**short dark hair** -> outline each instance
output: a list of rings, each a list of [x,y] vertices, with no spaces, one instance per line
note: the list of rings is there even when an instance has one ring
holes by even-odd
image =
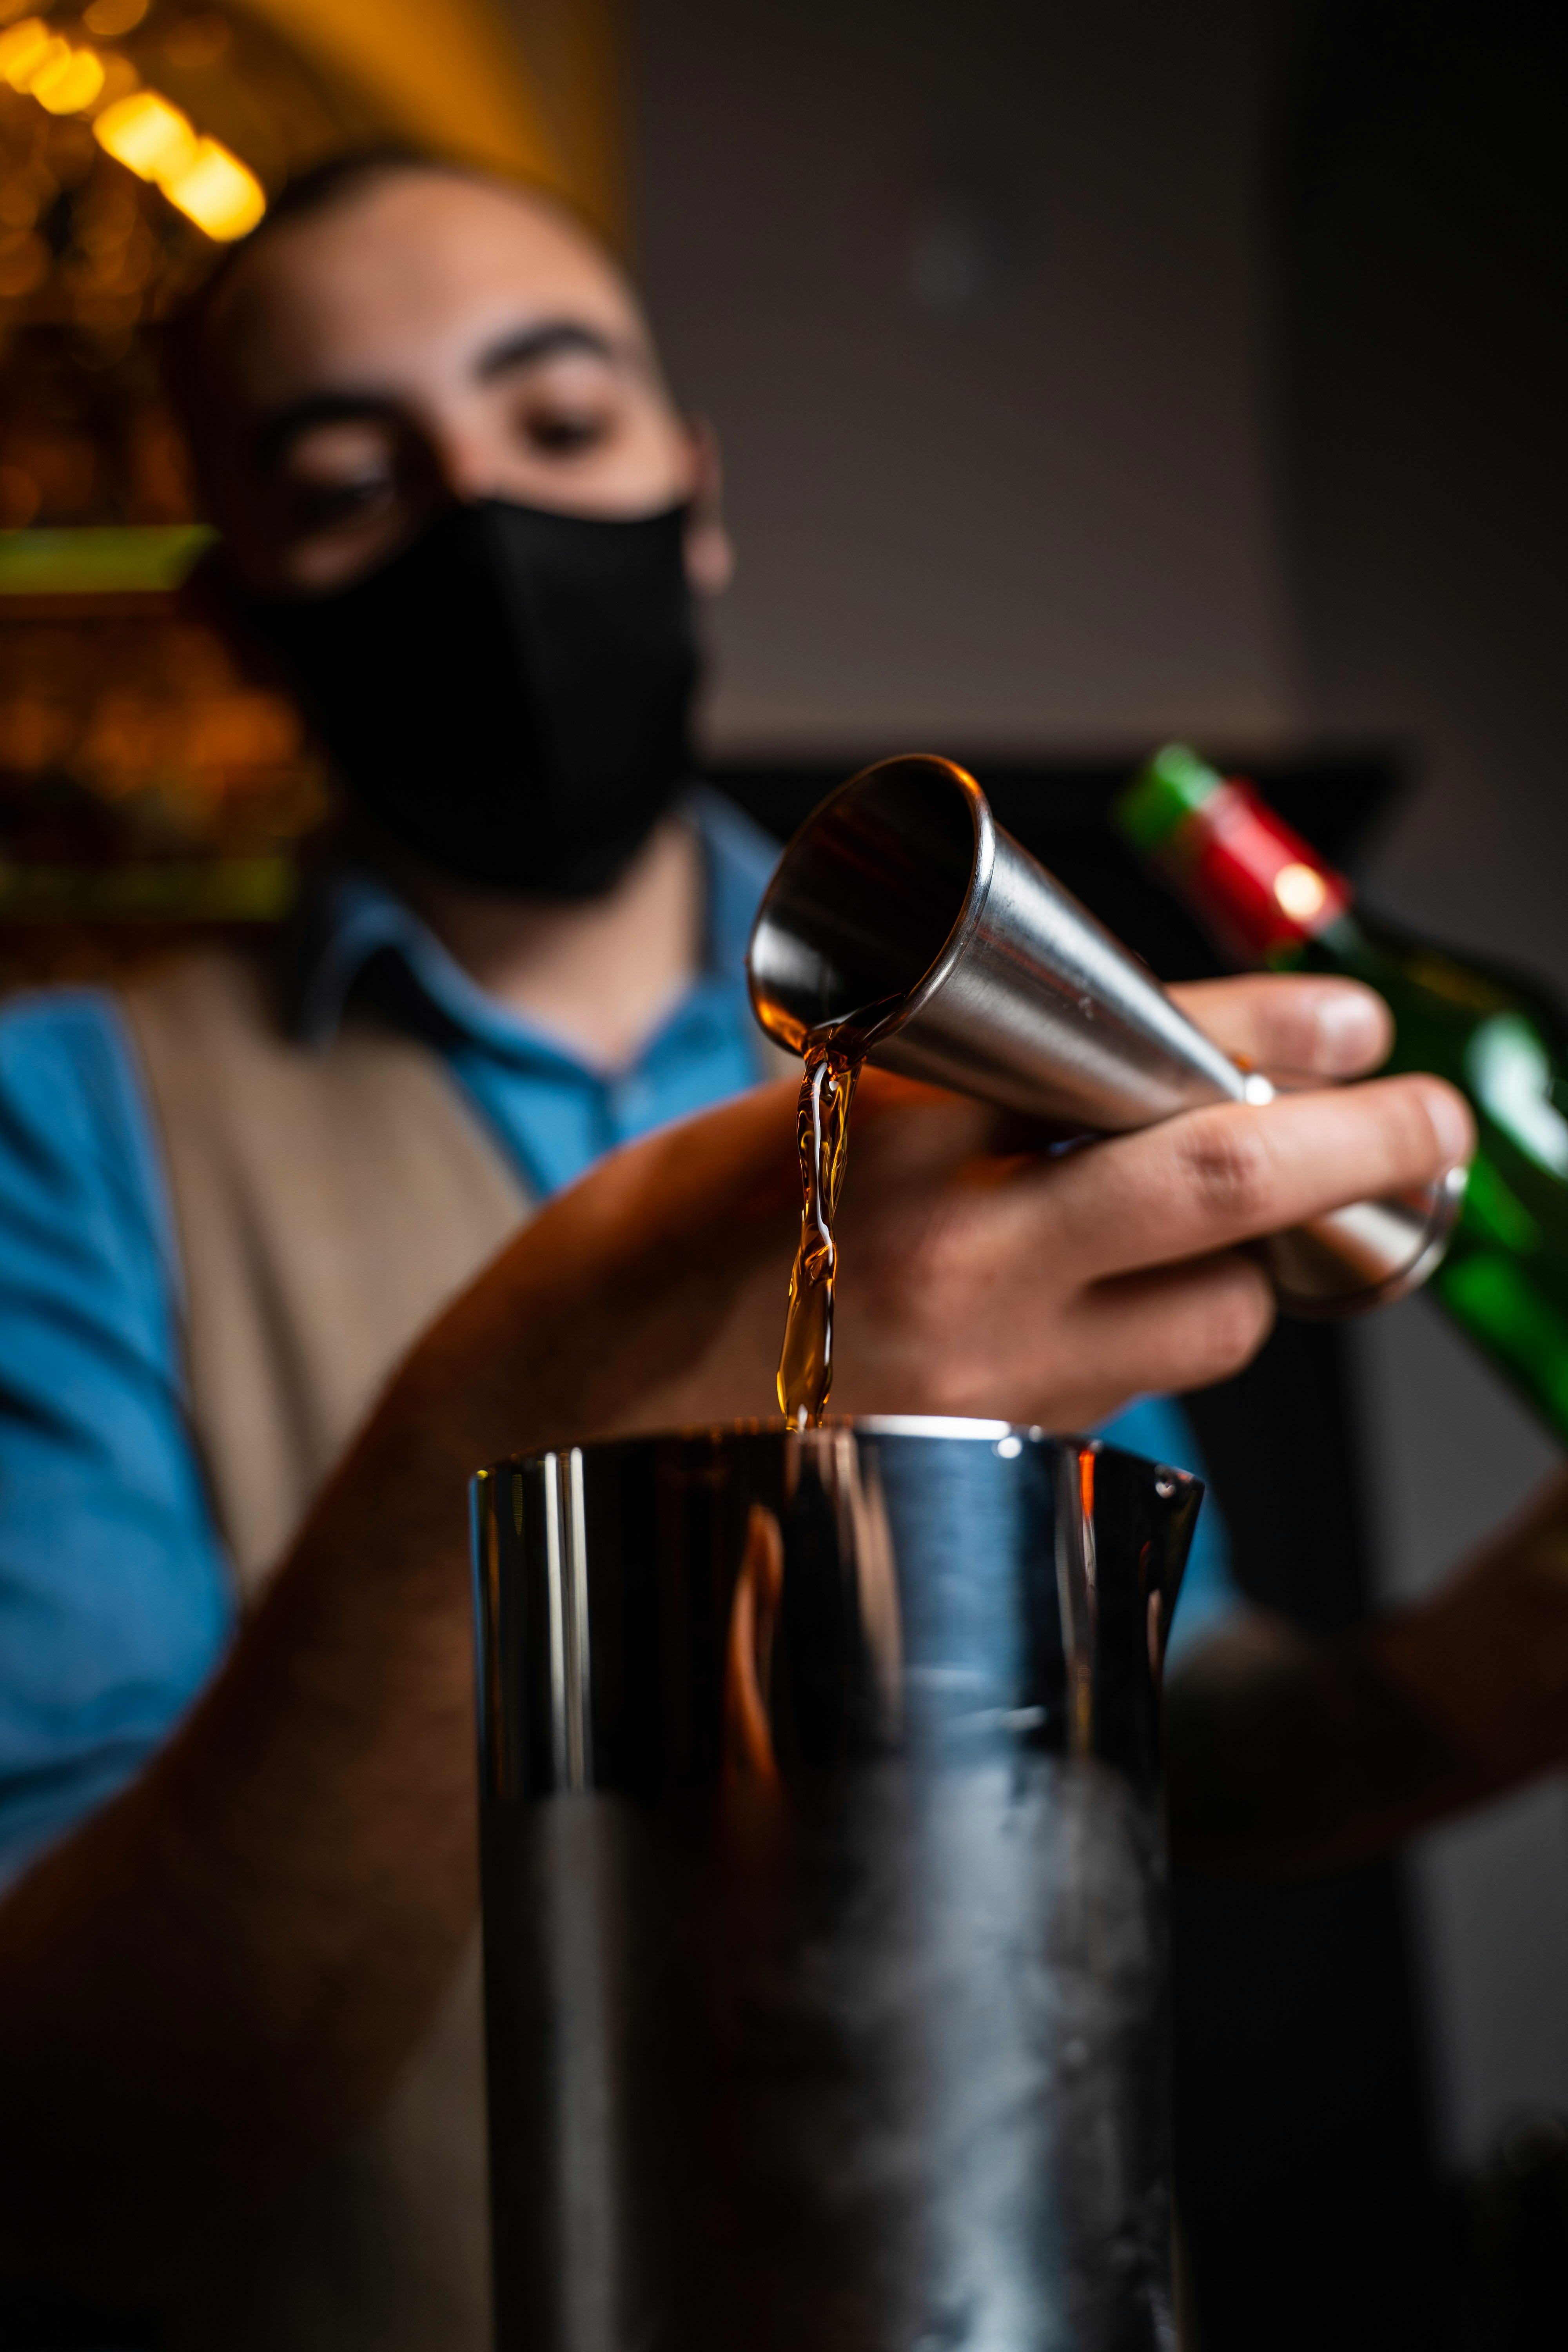
[[[362,184],[380,177],[408,173],[462,174],[462,168],[407,145],[389,142],[363,145],[330,156],[288,182],[268,205],[259,222],[241,237],[225,246],[212,267],[170,320],[174,344],[193,346],[213,301],[242,259],[282,226],[328,209]]]
[[[280,226],[328,209],[364,184],[383,177],[407,174],[456,178],[510,190],[545,204],[564,215],[619,266],[623,266],[605,231],[563,190],[542,178],[507,176],[403,142],[384,141],[361,145],[332,154],[289,180],[269,204],[260,221],[242,237],[228,245],[194,299],[194,307],[202,308],[240,259]]]
[[[406,173],[463,173],[463,167],[404,142],[387,141],[363,144],[332,154],[289,180],[270,202],[260,222],[227,249],[226,259],[282,223],[323,209],[338,195],[350,192],[358,183],[385,174]]]

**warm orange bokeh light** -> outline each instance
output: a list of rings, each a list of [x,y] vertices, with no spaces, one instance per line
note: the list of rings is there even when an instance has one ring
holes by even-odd
[[[97,118],[93,134],[109,154],[143,179],[159,183],[189,168],[196,154],[196,136],[184,114],[153,91],[140,91],[116,103]]]
[[[26,89],[34,72],[43,66],[53,49],[67,50],[68,45],[54,40],[40,18],[34,16],[14,26],[0,36],[0,74],[18,91]]]
[[[49,111],[61,114],[79,111],[89,106],[104,89],[105,72],[102,63],[89,48],[72,51],[65,45],[64,57],[52,57],[33,74],[27,85],[29,93]]]
[[[152,90],[142,90],[108,108],[94,123],[94,134],[109,154],[145,179],[154,182],[173,204],[215,241],[228,241],[244,235],[264,215],[266,194],[257,176],[216,140],[197,137],[185,114]]]
[[[165,195],[215,241],[229,241],[243,236],[260,220],[266,209],[266,195],[258,179],[216,141],[202,138],[189,164],[180,173],[159,179]]]

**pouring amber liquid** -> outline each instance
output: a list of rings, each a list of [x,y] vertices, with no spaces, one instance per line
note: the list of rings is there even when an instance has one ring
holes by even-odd
[[[833,1227],[847,1160],[848,1118],[864,1055],[837,1042],[837,1032],[807,1041],[797,1116],[797,1138],[803,1189],[802,1233],[791,1276],[785,1328],[776,1381],[779,1406],[793,1429],[819,1426],[831,1390],[837,1250]]]

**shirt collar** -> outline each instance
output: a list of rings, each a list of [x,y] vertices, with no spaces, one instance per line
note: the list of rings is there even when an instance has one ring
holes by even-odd
[[[323,1049],[336,1034],[351,994],[363,984],[401,1024],[448,1044],[463,1040],[512,1061],[579,1070],[586,1067],[582,1055],[490,997],[462,970],[432,932],[379,875],[365,868],[347,868],[324,877],[304,914],[295,1028],[302,1042]],[[756,908],[778,856],[778,845],[741,811],[710,788],[699,785],[684,795],[679,807],[699,832],[706,866],[707,903],[703,963],[698,978],[658,1032],[663,1035],[671,1024],[744,991],[744,956]]]

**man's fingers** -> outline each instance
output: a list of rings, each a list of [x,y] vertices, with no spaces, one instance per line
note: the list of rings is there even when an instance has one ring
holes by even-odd
[[[1397,1192],[1438,1178],[1473,1149],[1473,1130],[1464,1099],[1437,1079],[1411,1076],[1346,1089],[1283,1096],[1263,1107],[1222,1105],[1087,1148],[1025,1184],[1048,1184],[1051,1218],[1062,1252],[1089,1279],[1203,1256],[1296,1224],[1356,1200]]]
[[[1207,982],[1173,988],[1171,992],[1186,1014],[1232,1056],[1279,1074],[1330,1079],[1359,1076],[1380,1066],[1393,1045],[1394,1029],[1388,1008],[1374,992],[1356,982],[1327,977],[1264,975]]]
[[[1071,1367],[1058,1372],[1058,1381],[1070,1391],[1051,1419],[1055,1428],[1083,1427],[1105,1419],[1137,1395],[1154,1391],[1175,1393],[1210,1385],[1241,1371],[1267,1339],[1275,1320],[1275,1299],[1264,1269],[1252,1258],[1228,1253],[1215,1258],[1105,1283],[1093,1289],[1078,1311],[1086,1318],[1085,1339]]]
[[[864,1265],[847,1253],[836,1349],[835,1410],[1006,1418],[1061,1431],[1090,1427],[1140,1394],[1207,1385],[1240,1370],[1267,1336],[1274,1319],[1273,1294],[1261,1266],[1238,1253],[1063,1294],[1058,1269],[1036,1235],[1034,1252],[997,1265],[993,1230],[992,1278],[953,1282],[952,1264],[940,1260],[924,1283],[905,1280],[902,1303],[884,1278],[867,1289]]]
[[[933,1180],[944,1172],[955,1172],[968,1161],[1038,1148],[1039,1125],[997,1106],[867,1066],[858,1078],[851,1131],[851,1181],[858,1193],[865,1192],[864,1171],[881,1169],[885,1158],[908,1177],[920,1171]]]

